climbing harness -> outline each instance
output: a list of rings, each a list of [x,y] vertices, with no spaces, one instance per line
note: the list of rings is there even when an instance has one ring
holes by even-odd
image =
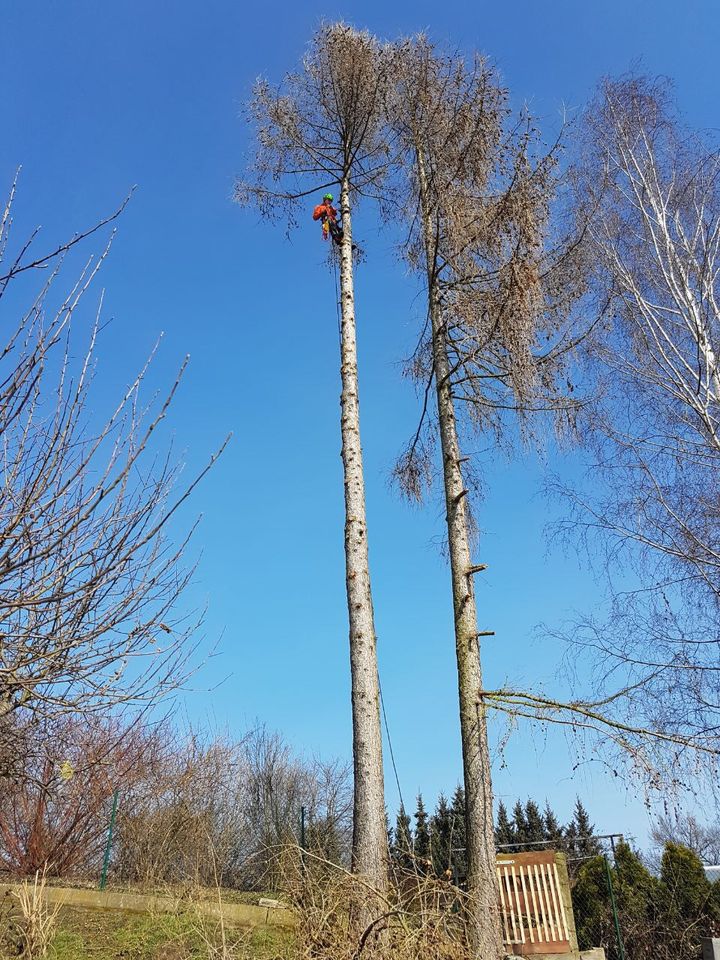
[[[336,245],[340,245],[343,238],[343,232],[342,227],[338,224],[337,219],[338,211],[332,206],[333,198],[332,194],[328,193],[323,196],[323,202],[315,207],[313,214],[313,220],[320,220],[322,225],[322,236],[325,241],[332,238]]]

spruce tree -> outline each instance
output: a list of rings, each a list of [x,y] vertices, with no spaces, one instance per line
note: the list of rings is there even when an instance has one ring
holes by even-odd
[[[396,824],[394,832],[392,850],[392,856],[397,865],[405,869],[412,869],[412,853],[413,843],[411,827],[411,818],[406,812],[403,806],[401,806],[396,819]]]
[[[593,857],[602,853],[601,843],[594,837],[594,826],[591,822],[589,815],[579,797],[576,797],[573,819],[568,827],[567,835],[573,842],[573,852],[576,857]]]
[[[439,876],[443,876],[447,870],[451,869],[452,857],[451,853],[452,839],[452,817],[449,805],[444,795],[440,794],[431,822],[431,857],[435,873]]]
[[[513,827],[515,835],[515,844],[525,844],[528,840],[528,826],[524,809],[522,803],[518,800],[513,809]]]
[[[414,852],[418,868],[424,870],[430,858],[430,839],[429,818],[424,806],[422,795],[418,793],[416,811],[414,815],[415,824],[414,837]]]
[[[576,872],[578,865],[576,862],[580,856],[578,849],[577,836],[577,829],[573,820],[563,830],[566,852],[570,862],[570,867],[571,873]]]
[[[560,843],[563,838],[563,829],[558,820],[555,814],[546,801],[543,817],[546,840]]]
[[[545,822],[538,806],[534,801],[529,799],[526,803],[525,808],[525,819],[527,831],[527,843],[542,843],[546,837]]]
[[[354,291],[354,253],[351,214],[358,197],[378,194],[387,159],[383,114],[389,77],[386,50],[369,34],[340,23],[320,26],[297,72],[287,74],[279,89],[262,79],[256,83],[249,107],[255,130],[255,156],[246,178],[236,184],[236,200],[265,216],[286,216],[291,224],[299,204],[306,204],[308,195],[337,185],[343,232],[336,250],[332,250],[339,269],[340,303],[340,426],[344,500],[345,581],[348,612],[354,771],[352,869],[382,892],[387,884],[387,838],[384,819],[384,789],[377,646],[369,564],[363,457],[360,430],[359,382],[357,348],[357,318]],[[367,919],[364,902],[357,910],[358,919]]]
[[[503,801],[500,801],[498,807],[496,831],[495,832],[497,846],[502,848],[514,844],[516,840],[515,830],[508,815],[507,809]]]
[[[467,876],[466,821],[465,804],[465,793],[462,786],[458,785],[451,801],[452,831],[452,865],[456,880],[465,880]]]

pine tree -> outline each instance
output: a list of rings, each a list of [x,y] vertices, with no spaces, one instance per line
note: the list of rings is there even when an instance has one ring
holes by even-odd
[[[431,857],[435,873],[439,876],[443,876],[451,867],[452,857],[451,853],[452,839],[452,815],[447,801],[443,794],[440,794],[431,822]]]
[[[503,801],[500,801],[498,807],[496,831],[495,830],[496,840],[497,847],[506,847],[516,842],[516,835],[505,805]]]
[[[415,824],[414,837],[414,852],[418,869],[425,870],[426,862],[430,861],[431,850],[430,841],[429,818],[423,803],[422,795],[418,793],[416,811],[414,815]]]

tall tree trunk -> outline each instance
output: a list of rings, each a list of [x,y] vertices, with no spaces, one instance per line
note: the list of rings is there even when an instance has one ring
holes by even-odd
[[[354,815],[352,861],[353,871],[366,877],[382,892],[387,884],[387,835],[386,831],[379,687],[374,620],[369,567],[363,466],[360,433],[356,330],[354,307],[351,213],[348,178],[342,181],[340,202],[344,236],[340,249],[341,315],[341,414],[342,458],[344,471],[346,583],[349,619],[353,733],[354,781]]]
[[[473,579],[475,571],[471,555],[466,498],[467,494],[462,475],[462,461],[453,402],[445,327],[439,297],[435,231],[422,154],[418,150],[417,163],[427,267],[428,294],[442,459],[452,586],[466,811],[466,838],[471,942],[476,955],[483,960],[493,960],[503,955],[497,888],[491,769],[487,733],[486,712],[479,698],[482,682],[477,616]]]

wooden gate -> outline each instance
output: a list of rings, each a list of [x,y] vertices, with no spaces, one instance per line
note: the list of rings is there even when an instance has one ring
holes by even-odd
[[[513,953],[524,956],[543,954],[569,953],[571,948],[567,914],[554,852],[529,853],[499,856],[497,862],[497,873],[505,944]]]

